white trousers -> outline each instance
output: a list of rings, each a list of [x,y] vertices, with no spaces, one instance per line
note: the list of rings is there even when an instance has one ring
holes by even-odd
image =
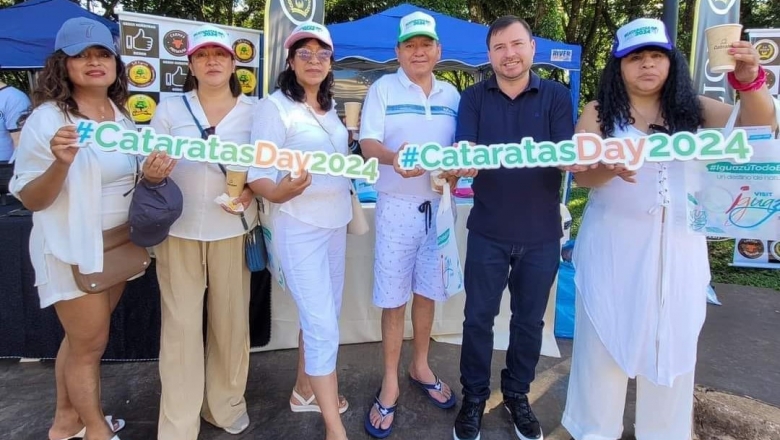
[[[561,422],[575,440],[613,440],[621,438],[623,431],[623,420],[628,382],[629,378],[613,359],[598,336],[578,296],[576,302],[575,326],[572,363],[565,411]],[[635,425],[635,436],[637,440],[691,440],[694,385],[694,372],[676,377],[672,387],[658,386],[642,376],[637,377]]]
[[[301,329],[303,334],[305,373],[311,376],[326,376],[335,370],[340,339],[339,320],[344,283],[346,248],[346,226],[335,229],[326,229],[306,224],[283,212],[278,212],[274,217],[274,226],[276,246],[288,289],[297,305]]]

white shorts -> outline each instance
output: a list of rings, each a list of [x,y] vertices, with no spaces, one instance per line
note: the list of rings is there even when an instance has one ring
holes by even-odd
[[[436,301],[442,301],[447,299],[442,283],[436,234],[436,214],[440,200],[431,200],[429,210],[421,211],[424,199],[379,193],[377,199],[375,217],[376,238],[375,251],[373,301],[374,305],[381,308],[395,308],[406,304],[414,293]]]

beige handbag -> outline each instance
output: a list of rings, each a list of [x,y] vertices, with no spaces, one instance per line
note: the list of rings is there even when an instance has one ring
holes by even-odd
[[[92,294],[104,292],[110,288],[123,282],[143,272],[148,268],[151,261],[150,256],[146,248],[138,246],[130,240],[130,227],[128,222],[119,226],[103,231],[103,246],[104,250],[103,263],[103,272],[88,274],[80,274],[78,265],[72,265],[72,272],[77,286],[81,291]]]
[[[353,235],[363,235],[369,231],[369,227],[363,209],[356,192],[352,189],[350,189],[352,204],[352,218],[347,227],[347,233]]]

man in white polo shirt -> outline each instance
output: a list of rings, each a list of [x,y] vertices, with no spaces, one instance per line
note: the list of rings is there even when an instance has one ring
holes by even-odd
[[[414,351],[409,371],[410,378],[437,407],[446,408],[454,406],[457,400],[447,385],[442,383],[428,365],[429,342],[436,301],[447,299],[441,280],[436,239],[436,216],[440,195],[432,189],[430,173],[421,170],[403,171],[398,164],[398,150],[406,143],[436,142],[442,145],[453,145],[460,95],[453,86],[435,79],[432,70],[441,57],[441,49],[433,17],[416,11],[402,18],[396,51],[400,66],[397,72],[383,76],[370,87],[363,106],[360,131],[360,143],[364,157],[376,157],[380,164],[380,175],[375,187],[378,194],[375,219],[376,231],[373,301],[377,307],[383,308],[382,327],[385,372],[380,391],[366,417],[365,430],[374,437],[383,438],[390,434],[396,402],[399,396],[398,372],[404,331],[405,307],[414,293],[412,316],[414,332]]]

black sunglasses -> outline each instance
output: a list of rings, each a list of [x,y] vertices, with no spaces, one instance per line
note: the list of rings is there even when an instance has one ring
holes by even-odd
[[[656,124],[649,124],[648,128],[651,132],[651,134],[661,133],[669,135],[671,133],[669,129],[663,126]]]

